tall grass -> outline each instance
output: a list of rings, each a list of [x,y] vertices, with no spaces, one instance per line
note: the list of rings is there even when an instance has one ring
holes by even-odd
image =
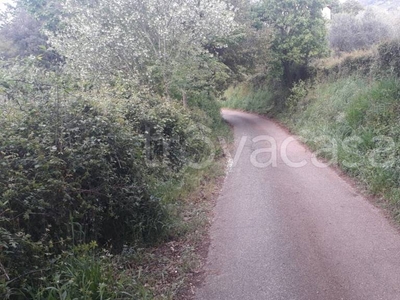
[[[314,150],[318,150],[330,145],[336,145],[337,154],[325,153],[326,158],[330,159],[348,173],[363,183],[372,194],[383,196],[396,217],[400,221],[400,114],[400,80],[395,78],[374,79],[359,77],[347,77],[332,81],[318,84],[308,89],[306,97],[299,98],[290,111],[285,112],[281,117],[297,134],[301,135]]]

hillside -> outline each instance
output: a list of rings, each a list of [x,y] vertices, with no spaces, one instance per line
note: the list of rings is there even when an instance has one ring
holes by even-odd
[[[359,2],[366,6],[376,6],[387,9],[400,9],[400,4],[398,0],[359,0]]]

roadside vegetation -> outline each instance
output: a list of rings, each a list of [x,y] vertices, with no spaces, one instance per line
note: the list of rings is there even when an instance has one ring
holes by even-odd
[[[93,1],[17,0],[2,14],[0,33],[0,299],[191,299],[193,286],[201,276],[201,259],[209,221],[208,217],[224,168],[223,152],[218,138],[231,138],[228,126],[221,119],[219,109],[224,106],[276,116],[297,133],[324,156],[364,183],[372,193],[384,196],[398,215],[400,191],[398,114],[400,53],[397,18],[386,11],[365,9],[357,1],[332,2],[333,19],[328,25],[321,12],[326,3],[321,0],[252,1],[238,0],[179,1],[175,0],[99,0]],[[335,153],[328,145],[336,140]]]
[[[400,108],[400,79],[397,73],[400,56],[400,44],[398,40],[380,45],[376,54],[372,55],[367,52],[364,56],[344,59],[336,65],[322,71],[322,75],[318,77],[316,82],[300,82],[293,87],[291,95],[288,99],[287,110],[279,115],[280,119],[297,133],[304,138],[313,149],[352,176],[358,179],[367,190],[374,195],[382,197],[382,204],[386,205],[398,221],[400,221],[400,156],[399,112]],[[337,69],[341,69],[338,75]]]
[[[264,114],[268,114],[274,106],[272,101],[274,94],[267,86],[263,87],[256,87],[250,84],[239,84],[236,86],[232,86],[227,89],[224,94],[225,99],[229,99],[222,104],[231,108],[236,109],[252,112]]]
[[[222,150],[217,137],[230,138],[229,127],[221,120],[217,98],[236,75],[215,53],[226,47],[222,40],[233,41],[239,27],[234,7],[218,0],[203,3],[171,1],[36,1],[20,0],[4,11],[0,30],[0,299],[177,299],[191,296],[191,287],[200,271],[203,242],[207,237],[208,218],[219,180],[225,170]]]
[[[332,20],[327,22],[327,51],[318,58],[310,59],[301,64],[305,69],[304,76],[288,79],[282,71],[280,76],[270,72],[275,67],[268,62],[246,80],[231,86],[225,93],[224,106],[266,114],[281,121],[329,163],[338,166],[348,174],[353,177],[370,193],[381,199],[380,203],[392,213],[396,220],[400,222],[400,133],[399,129],[400,93],[400,44],[398,32],[395,27],[399,20],[398,14],[377,8],[364,7],[356,1],[349,1],[332,6]],[[276,51],[276,47],[270,47],[271,56]],[[259,98],[262,93],[264,101]],[[293,13],[299,12],[293,8]],[[293,75],[299,74],[294,71]]]

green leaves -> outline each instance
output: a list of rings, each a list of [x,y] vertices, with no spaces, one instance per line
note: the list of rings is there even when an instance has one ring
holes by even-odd
[[[326,34],[325,23],[322,14],[322,10],[326,1],[320,0],[287,0],[283,1],[277,0],[265,0],[265,19],[267,23],[274,31],[274,36],[270,48],[276,59],[279,63],[283,74],[283,78],[288,86],[300,78],[293,78],[291,69],[294,65],[303,66],[307,66],[311,59],[318,57],[324,54],[326,50]]]
[[[220,116],[213,94],[217,86],[223,88],[230,71],[204,48],[205,44],[227,35],[235,28],[233,7],[221,0],[203,1],[128,1],[124,0],[100,1],[73,1],[65,1],[64,20],[56,16],[57,26],[48,29],[54,47],[68,59],[64,67],[41,69],[40,58],[1,61],[0,76],[0,192],[0,298],[12,291],[29,298],[44,299],[111,298],[109,291],[116,281],[101,278],[97,262],[87,266],[81,261],[68,260],[69,255],[79,257],[73,250],[93,241],[101,247],[117,252],[125,247],[134,247],[159,240],[170,226],[166,203],[155,195],[157,186],[179,182],[190,163],[200,165],[205,158],[213,155],[208,136],[211,131],[196,123],[211,125]],[[99,280],[84,292],[85,285],[76,285],[77,278],[88,275],[85,271],[94,267]],[[45,0],[38,7],[31,1],[26,1],[33,10],[45,10],[53,1]],[[186,100],[194,113],[170,98]],[[224,43],[214,42],[217,48],[225,47]],[[66,274],[74,268],[80,271],[75,274]],[[38,15],[44,18],[46,10]]]
[[[102,83],[116,80],[132,85],[138,90],[150,89],[155,92],[170,98],[171,89],[175,88],[187,90],[196,80],[186,80],[190,74],[203,75],[213,73],[203,69],[199,73],[198,69],[207,62],[204,55],[208,53],[203,46],[216,39],[226,37],[237,27],[234,21],[234,8],[221,0],[197,1],[189,0],[179,1],[137,0],[133,1],[123,0],[102,0],[93,5],[76,0],[65,2],[64,9],[67,14],[62,27],[55,33],[48,32],[52,45],[63,55],[67,58],[70,71],[83,77],[93,79]]]
[[[41,241],[44,245],[53,244],[52,255],[66,249],[60,240],[70,240],[74,245],[95,239],[101,244],[112,244],[116,250],[121,249],[122,245],[146,241],[152,238],[161,230],[164,213],[159,200],[151,197],[147,181],[148,175],[140,147],[140,140],[134,130],[118,126],[110,116],[104,116],[96,109],[87,109],[88,103],[77,102],[65,103],[61,109],[56,105],[39,105],[37,113],[33,117],[29,114],[15,121],[19,125],[3,127],[3,133],[0,137],[0,152],[5,154],[1,156],[0,169],[0,200],[8,206],[7,210],[0,209],[1,221],[0,227],[10,236],[6,245],[15,246],[20,239],[15,239],[21,232],[26,238],[27,245]],[[23,252],[19,253],[14,251],[2,259],[6,269],[13,270],[14,277],[28,265],[25,261],[23,268],[15,266],[13,262],[22,253],[26,258],[18,258],[21,262],[31,259],[34,253],[21,244]],[[35,128],[34,134],[28,129]],[[37,126],[38,122],[47,126]],[[71,226],[73,222],[79,226]]]
[[[5,91],[12,96],[10,101],[1,104],[0,163],[0,245],[0,259],[10,279],[3,285],[1,281],[5,276],[0,273],[0,289],[7,288],[43,286],[42,276],[48,279],[60,254],[70,251],[72,247],[95,241],[101,247],[109,248],[116,252],[121,251],[124,246],[133,247],[155,241],[165,234],[169,219],[165,204],[154,193],[156,186],[181,179],[189,163],[201,162],[209,149],[194,120],[209,121],[205,113],[193,115],[179,104],[154,96],[126,99],[124,90],[117,86],[113,89],[81,91],[75,81],[62,74],[56,74],[31,66],[15,65],[13,69],[2,69],[9,72],[9,88]],[[217,107],[212,107],[213,113],[218,113]],[[198,101],[204,101],[203,95]]]

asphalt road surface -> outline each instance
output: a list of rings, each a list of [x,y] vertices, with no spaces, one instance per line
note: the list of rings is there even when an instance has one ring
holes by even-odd
[[[232,159],[226,180],[215,209],[215,217],[211,230],[211,243],[206,268],[207,277],[203,285],[196,290],[196,300],[264,300],[341,300],[400,300],[400,235],[383,214],[332,169],[317,161],[313,154],[272,121],[250,114],[223,109],[223,117],[234,127],[236,155],[232,155]]]

